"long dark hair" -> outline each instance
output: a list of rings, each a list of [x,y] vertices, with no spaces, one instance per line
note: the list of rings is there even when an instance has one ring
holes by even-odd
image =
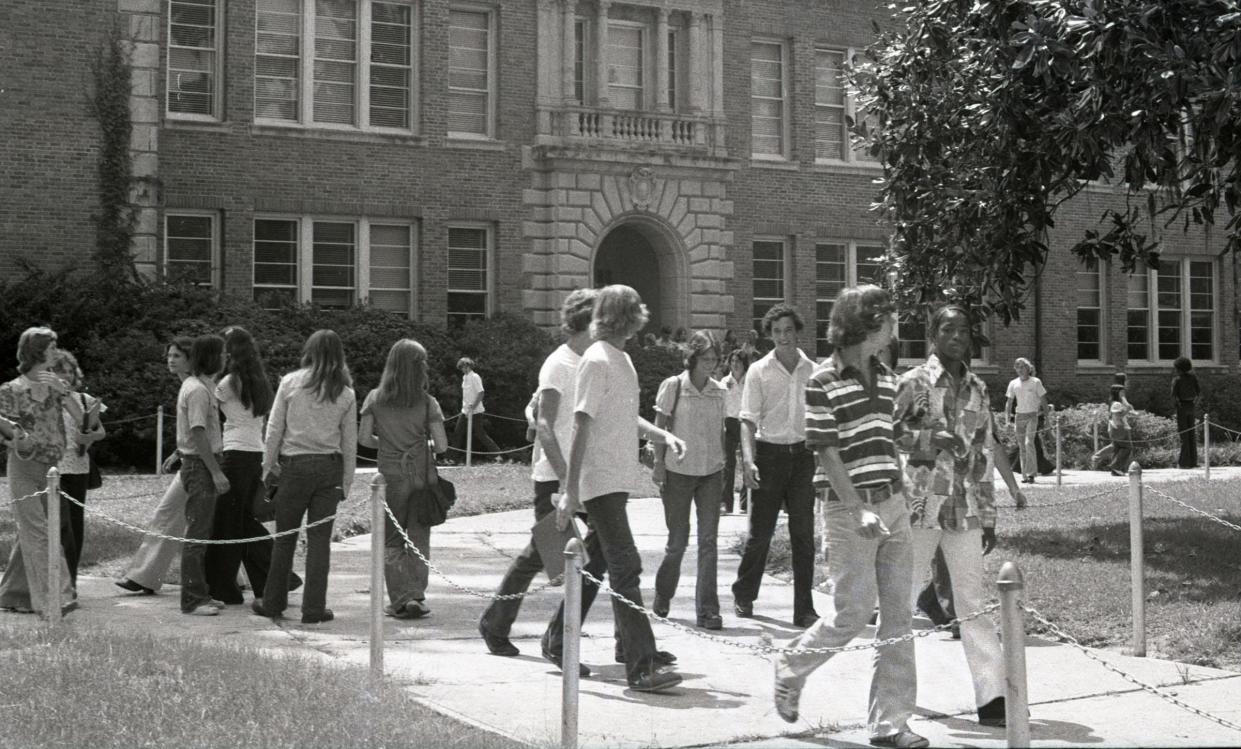
[[[195,338],[190,352],[190,370],[193,375],[213,377],[217,376],[223,367],[223,361],[224,341],[219,335],[207,334]]]
[[[427,385],[427,353],[425,347],[413,339],[405,338],[394,343],[389,352],[377,391],[376,402],[396,407],[412,407],[422,402]]]
[[[309,371],[309,375],[304,385],[306,389],[314,391],[318,399],[324,401],[335,401],[345,389],[353,383],[344,356],[343,345],[338,335],[331,329],[321,329],[316,331],[309,337],[304,345],[301,361],[302,368]]]
[[[256,417],[268,415],[273,399],[272,388],[253,338],[247,330],[238,326],[232,326],[224,329],[225,349],[227,357],[227,374],[232,378],[230,383],[231,387],[243,405]]]

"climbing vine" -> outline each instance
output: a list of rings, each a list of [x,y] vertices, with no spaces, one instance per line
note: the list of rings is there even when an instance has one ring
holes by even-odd
[[[129,104],[132,75],[127,43],[123,39],[118,28],[114,27],[101,46],[92,69],[94,86],[90,104],[101,130],[101,143],[97,162],[99,210],[93,217],[96,228],[96,237],[93,260],[102,277],[113,282],[124,283],[134,280],[136,275],[131,249],[131,241],[134,229],[134,211],[130,203],[130,191],[134,181],[130,152],[132,122]]]

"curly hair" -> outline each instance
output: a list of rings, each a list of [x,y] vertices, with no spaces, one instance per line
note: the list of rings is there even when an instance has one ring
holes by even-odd
[[[772,328],[775,322],[784,317],[791,317],[794,323],[795,329],[798,333],[804,329],[804,322],[796,308],[791,305],[784,303],[779,303],[770,308],[765,314],[762,320],[762,331],[764,335],[770,337],[772,333]]]
[[[573,291],[564,300],[561,310],[561,329],[567,335],[573,335],[589,329],[598,292],[593,289],[582,288]]]
[[[590,327],[592,338],[599,340],[622,335],[627,339],[638,332],[649,322],[649,313],[639,294],[631,287],[621,284],[613,284],[599,290],[593,311]]]
[[[697,364],[700,358],[710,352],[719,357],[719,347],[712,333],[706,330],[696,330],[692,334],[683,346],[684,357],[683,361],[686,371],[692,370]]]
[[[896,308],[887,292],[876,285],[862,285],[843,289],[834,302],[830,317],[827,340],[835,348],[845,348],[862,343],[872,333],[881,329],[885,321],[895,312]]]

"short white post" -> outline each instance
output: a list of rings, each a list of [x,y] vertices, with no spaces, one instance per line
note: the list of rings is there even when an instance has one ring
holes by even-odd
[[[1099,426],[1098,419],[1095,417],[1092,421],[1092,432],[1093,448],[1092,455],[1098,453],[1100,448],[1099,441]]]
[[[1131,574],[1133,630],[1133,656],[1144,657],[1146,652],[1145,617],[1143,518],[1143,500],[1142,469],[1135,460],[1129,467],[1130,497],[1129,517],[1130,525]]]
[[[1210,469],[1211,463],[1210,452],[1211,446],[1209,413],[1204,412],[1203,422],[1204,464],[1204,478],[1210,480]]]
[[[472,454],[474,418],[474,413],[467,414],[467,425],[466,454],[465,463],[467,467],[472,466]]]
[[[157,475],[162,475],[163,471],[163,443],[164,421],[164,409],[161,403],[157,409],[156,420],[157,418],[156,431],[156,452],[155,456],[156,472]]]
[[[562,720],[561,749],[578,749],[579,689],[580,638],[581,634],[582,561],[583,549],[581,541],[575,538],[567,543],[565,547],[563,640],[562,647]]]
[[[60,477],[58,469],[53,465],[46,474],[46,503],[48,550],[47,562],[48,566],[47,586],[44,616],[50,624],[58,624],[62,618],[61,585],[61,572],[64,562],[60,531],[61,521]]]
[[[371,694],[377,694],[382,689],[384,645],[384,576],[386,480],[382,474],[376,473],[370,483],[372,492],[370,610],[370,662],[369,683]]]
[[[1055,411],[1054,416],[1055,442],[1055,459],[1056,481],[1057,488],[1062,486],[1063,479],[1062,460],[1062,441],[1061,414]]]
[[[1003,564],[997,580],[999,590],[1003,651],[1005,665],[1006,709],[1006,737],[1008,747],[1030,747],[1030,736],[1026,664],[1024,619],[1020,600],[1024,585],[1023,575],[1015,563],[1010,561]]]

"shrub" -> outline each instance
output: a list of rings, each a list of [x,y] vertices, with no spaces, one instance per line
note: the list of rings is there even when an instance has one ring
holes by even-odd
[[[659,346],[639,346],[636,338],[630,341],[627,349],[638,375],[640,390],[640,414],[650,421],[654,422],[654,401],[660,385],[667,377],[677,374],[685,370],[682,351]]]

